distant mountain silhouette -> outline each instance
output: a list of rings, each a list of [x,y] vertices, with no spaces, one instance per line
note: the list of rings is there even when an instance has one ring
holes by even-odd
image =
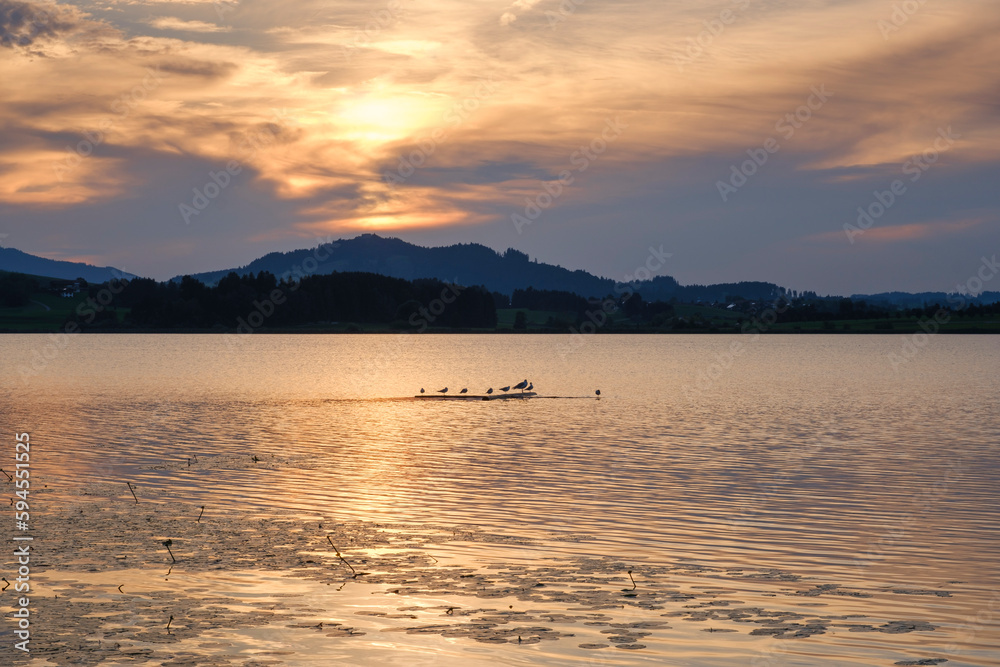
[[[514,291],[528,289],[570,292],[586,298],[600,298],[615,294],[616,280],[532,260],[525,253],[512,249],[500,253],[480,244],[462,244],[430,248],[418,246],[395,238],[365,234],[316,248],[270,253],[241,267],[195,274],[191,276],[208,285],[215,285],[231,271],[241,275],[269,272],[278,278],[351,272],[365,272],[409,280],[429,278],[471,286],[482,285],[491,291],[511,295]],[[647,302],[676,300],[686,303],[722,303],[742,299],[755,302],[769,302],[787,290],[773,283],[752,281],[706,285],[681,285],[671,276],[658,276],[650,280],[636,283],[632,286]],[[11,248],[0,248],[0,270],[72,280],[81,277],[92,283],[101,283],[115,277],[136,277],[112,267],[97,267],[89,264],[54,260],[36,256]],[[942,292],[909,293],[889,292],[869,295],[856,294],[849,297],[855,301],[865,300],[868,304],[908,308],[955,304],[956,297]],[[984,292],[975,297],[963,296],[966,304],[986,304],[1000,301],[1000,292]],[[172,282],[180,282],[182,276],[177,276]],[[800,296],[817,296],[807,292]]]
[[[530,261],[527,255],[513,249],[501,254],[483,245],[465,244],[430,248],[414,245],[396,238],[385,238],[370,233],[352,239],[336,241],[332,248],[324,248],[318,253],[313,249],[270,253],[242,267],[191,275],[206,284],[213,284],[232,271],[242,275],[252,272],[268,271],[280,278],[284,276],[294,277],[298,271],[308,274],[326,274],[334,272],[368,272],[409,280],[428,278],[450,281],[465,285],[484,285],[491,290],[511,294],[514,289],[529,287],[568,291],[587,296],[601,296],[613,290],[614,282],[583,271],[572,271],[556,266]],[[317,263],[317,255],[324,260]]]
[[[114,278],[134,278],[133,274],[123,272],[113,267],[99,267],[84,263],[54,260],[32,255],[13,248],[0,248],[0,270],[54,278],[73,280],[81,277],[91,283],[102,283]]]
[[[994,291],[984,291],[975,296],[969,295],[959,295],[955,293],[933,292],[909,293],[899,291],[875,294],[855,294],[850,297],[853,301],[864,301],[870,304],[879,305],[888,305],[906,308],[921,308],[937,304],[941,306],[954,306],[962,302],[966,304],[989,304],[1000,302],[1000,292]]]
[[[398,239],[365,234],[352,239],[337,241],[334,248],[310,249],[270,253],[242,267],[196,274],[190,276],[211,286],[232,271],[240,275],[267,271],[278,277],[295,277],[296,271],[315,274],[356,271],[375,273],[408,280],[431,278],[467,285],[482,285],[493,291],[511,295],[515,289],[551,290],[571,292],[587,298],[601,298],[615,293],[616,281],[579,270],[572,270],[531,260],[527,254],[513,249],[500,253],[480,244],[460,244],[443,247],[425,248]],[[783,289],[771,283],[751,282],[704,286],[681,286],[672,277],[660,276],[648,281],[636,283],[637,290],[646,300],[717,301],[738,297],[753,300],[765,300],[777,296]]]

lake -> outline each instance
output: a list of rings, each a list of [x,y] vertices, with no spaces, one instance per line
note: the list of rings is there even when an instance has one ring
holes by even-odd
[[[14,470],[14,432],[30,432],[35,595],[34,648],[113,662],[126,650],[153,662],[178,655],[194,664],[239,664],[252,659],[278,664],[519,665],[890,665],[897,664],[1000,665],[1000,416],[1000,345],[990,336],[432,335],[254,335],[6,335],[1,337],[0,428],[5,446],[0,468]],[[488,402],[413,400],[419,390],[480,393],[527,379],[539,398]],[[5,652],[14,640],[9,622],[0,634]]]

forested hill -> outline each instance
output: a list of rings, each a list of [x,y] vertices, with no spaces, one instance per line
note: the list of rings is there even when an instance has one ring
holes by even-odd
[[[434,278],[464,285],[486,285],[490,290],[511,294],[514,289],[530,287],[568,291],[587,296],[603,296],[613,290],[615,282],[594,276],[584,271],[572,271],[556,266],[530,261],[526,254],[513,250],[500,254],[485,246],[477,244],[460,244],[443,247],[421,247],[398,239],[366,234],[317,248],[270,253],[241,267],[190,275],[205,284],[213,284],[231,272],[243,275],[265,271],[280,277],[297,277],[296,272],[321,275],[336,272],[368,272],[407,280]]]
[[[398,239],[367,234],[316,248],[270,253],[241,267],[196,274],[190,276],[211,286],[231,272],[244,275],[266,271],[280,278],[328,274],[334,272],[369,272],[408,280],[432,278],[462,285],[482,285],[491,291],[511,295],[517,288],[571,292],[580,296],[602,298],[615,292],[616,280],[532,260],[525,254],[512,248],[500,253],[480,244],[460,244],[443,247],[421,247]],[[773,283],[747,282],[701,286],[680,286],[672,276],[658,276],[650,280],[634,284],[646,300],[721,301],[738,297],[750,300],[763,300],[777,296],[781,289]],[[180,275],[172,280],[180,282]]]
[[[211,287],[231,272],[244,276],[270,273],[279,279],[288,278],[295,280],[308,276],[350,272],[362,272],[412,281],[425,278],[462,285],[482,285],[492,292],[510,296],[517,290],[560,291],[591,299],[621,294],[623,287],[615,280],[532,260],[525,253],[512,249],[500,253],[480,244],[460,244],[443,247],[422,247],[398,239],[367,234],[351,239],[343,239],[313,248],[270,253],[241,267],[195,274],[191,276]],[[781,295],[811,299],[820,298],[814,292],[789,290],[770,282],[749,281],[703,285],[682,285],[665,273],[665,265],[650,279],[632,283],[632,287],[647,301],[717,304],[730,304],[737,301],[769,302]],[[102,283],[113,278],[132,278],[132,274],[110,267],[101,267],[34,256],[12,248],[0,248],[0,271],[76,281],[79,277],[91,283]],[[920,308],[936,304],[986,305],[1000,301],[1000,292],[987,291],[974,295],[966,293],[959,297],[945,292],[854,294],[849,299],[884,308]],[[179,284],[183,276],[178,276],[170,281]]]

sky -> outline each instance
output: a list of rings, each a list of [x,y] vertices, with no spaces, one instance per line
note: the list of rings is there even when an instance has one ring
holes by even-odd
[[[956,290],[1000,249],[1000,19],[993,0],[730,0],[719,2],[652,0],[309,0],[294,2],[175,0],[115,0],[52,4],[0,0],[0,244],[50,258],[109,265],[157,279],[240,266],[261,255],[369,232],[427,245],[477,242],[499,250],[514,247],[541,261],[621,279],[647,263],[652,249],[671,255],[659,271],[685,284],[761,280],[825,294]]]

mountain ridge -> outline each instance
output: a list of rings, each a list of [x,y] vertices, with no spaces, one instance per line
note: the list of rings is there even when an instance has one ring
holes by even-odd
[[[516,290],[529,289],[571,292],[580,296],[598,299],[625,291],[622,283],[578,269],[574,270],[533,260],[526,253],[510,248],[501,253],[476,242],[434,247],[419,246],[394,237],[384,237],[369,233],[308,248],[270,252],[242,266],[187,275],[211,286],[230,273],[241,275],[266,271],[280,279],[338,272],[366,272],[410,280],[430,278],[471,286],[481,285],[494,292],[510,295]],[[725,302],[741,299],[760,302],[770,301],[790,292],[786,288],[770,282],[750,281],[704,285],[681,285],[674,277],[661,275],[632,285],[646,301]],[[104,282],[112,278],[132,278],[137,277],[113,267],[102,267],[35,256],[13,248],[0,248],[0,270],[74,280],[81,277],[90,282]],[[907,308],[950,303],[956,296],[945,292],[910,293],[894,291],[871,294],[853,294],[848,297],[832,297]],[[974,297],[963,295],[964,304],[1000,302],[1000,292],[984,292]],[[180,282],[183,276],[179,275],[167,282]]]
[[[240,275],[252,272],[268,271],[278,277],[294,277],[298,274],[325,274],[333,272],[362,271],[411,280],[426,278],[435,278],[467,285],[484,285],[491,290],[511,294],[513,290],[530,287],[568,291],[586,296],[599,297],[614,289],[615,281],[580,270],[573,270],[529,260],[528,255],[512,249],[499,253],[486,246],[473,243],[434,247],[418,246],[394,237],[383,237],[373,234],[364,234],[352,239],[344,239],[312,248],[269,253],[239,267],[189,275],[207,284],[213,284],[232,271]],[[305,265],[311,258],[314,263],[312,267]],[[183,276],[175,276],[172,281],[179,281]],[[317,251],[323,249],[322,259]]]
[[[61,279],[72,280],[83,278],[89,282],[102,283],[114,278],[133,279],[135,275],[110,266],[99,267],[86,263],[50,259],[30,254],[14,248],[6,247],[0,247],[0,270],[9,272],[43,276]]]
[[[472,243],[433,247],[418,246],[394,237],[382,237],[375,234],[364,234],[352,239],[343,239],[309,249],[269,253],[242,266],[223,270],[189,274],[193,278],[210,285],[232,272],[242,275],[267,271],[280,278],[306,273],[325,274],[334,271],[362,271],[411,280],[433,278],[468,285],[482,285],[491,291],[511,295],[514,290],[532,287],[538,290],[566,291],[588,298],[601,298],[624,291],[623,284],[610,278],[532,260],[527,254],[512,248],[499,252],[480,244]],[[648,300],[668,300],[672,298],[713,301],[729,296],[757,300],[773,299],[785,289],[772,283],[753,282],[682,286],[671,276],[659,276],[635,284],[635,290]],[[172,281],[178,281],[184,276],[175,276]],[[313,266],[304,266],[312,258]]]
[[[325,274],[334,271],[365,271],[409,280],[431,278],[469,285],[483,285],[492,291],[510,295],[516,289],[568,291],[589,298],[602,298],[621,289],[621,283],[606,277],[531,260],[527,254],[510,248],[501,252],[477,243],[455,244],[449,246],[427,247],[415,245],[394,237],[384,237],[369,233],[312,248],[269,253],[240,267],[189,275],[207,284],[213,284],[232,271],[240,275],[252,272],[268,271],[278,277],[294,277],[296,270],[320,248],[333,244],[329,258],[317,262],[311,273]],[[635,290],[647,301],[676,299],[689,302],[716,302],[737,299],[768,301],[788,292],[787,288],[765,281],[682,285],[671,276],[658,276],[634,284]],[[884,292],[870,295],[832,296],[826,298],[847,298],[904,307],[917,307],[936,303],[945,305],[949,292]],[[975,297],[965,296],[966,303],[992,303],[1000,300],[1000,292],[985,292]],[[175,276],[171,281],[179,281],[183,276]],[[816,293],[804,292],[814,297]]]

